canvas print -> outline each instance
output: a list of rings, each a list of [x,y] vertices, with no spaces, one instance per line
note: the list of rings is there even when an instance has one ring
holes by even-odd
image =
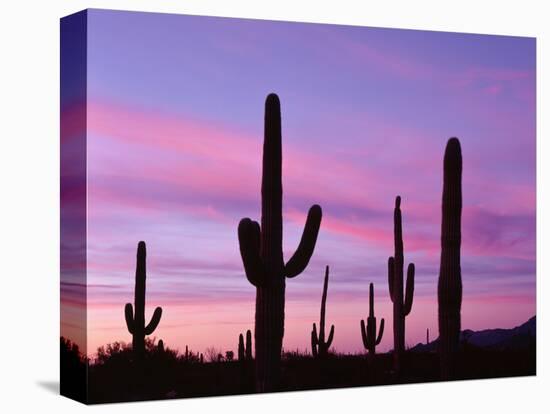
[[[86,403],[96,403],[354,387],[536,375],[536,159],[535,38],[90,9],[61,19],[61,394]]]

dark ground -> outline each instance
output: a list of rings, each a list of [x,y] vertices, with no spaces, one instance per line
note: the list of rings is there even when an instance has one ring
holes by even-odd
[[[254,392],[253,379],[253,361],[245,362],[232,361],[200,363],[195,359],[186,359],[170,350],[163,352],[153,351],[149,353],[139,369],[135,366],[130,349],[115,350],[105,354],[102,359],[89,366],[89,403],[98,403],[192,397],[244,394]],[[399,379],[392,370],[392,354],[377,354],[372,368],[365,356],[343,355],[333,355],[323,360],[316,360],[307,355],[285,354],[282,364],[282,378],[281,391],[288,391],[426,382],[439,381],[438,355],[434,352],[409,352],[405,354],[403,376]],[[509,351],[469,347],[460,351],[456,379],[474,379],[536,375],[536,349]]]

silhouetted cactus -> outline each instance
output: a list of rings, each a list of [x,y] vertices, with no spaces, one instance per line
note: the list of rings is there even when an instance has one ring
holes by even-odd
[[[165,350],[163,341],[162,339],[158,341],[157,348],[158,352],[162,353]]]
[[[461,233],[462,189],[461,183],[462,171],[462,159],[460,141],[456,138],[451,138],[447,144],[444,159],[444,172],[442,206],[441,251],[440,270],[438,284],[438,299],[439,349],[442,379],[448,379],[453,377],[455,368],[454,356],[457,351],[461,326],[461,315],[462,287],[460,257]]]
[[[245,344],[244,337],[242,333],[239,335],[238,352],[238,361],[252,360],[252,338],[251,331],[247,329],[246,336],[246,346]]]
[[[247,361],[248,359],[248,361],[252,360],[252,335],[250,330],[247,330],[246,334],[246,338],[245,357]]]
[[[265,103],[265,116],[263,154],[262,189],[262,207],[261,226],[247,217],[241,220],[238,227],[240,250],[247,278],[256,288],[255,340],[256,386],[258,392],[277,390],[280,376],[280,363],[282,343],[284,331],[285,277],[294,278],[305,269],[313,253],[321,221],[322,211],[317,204],[310,208],[301,240],[295,253],[285,265],[282,248],[282,155],[280,101],[276,94],[269,94]]]
[[[395,200],[394,219],[394,256],[389,258],[388,263],[388,281],[390,297],[393,303],[394,362],[394,369],[399,375],[402,367],[402,356],[405,350],[405,318],[410,312],[413,304],[414,284],[415,268],[413,263],[409,264],[407,271],[406,289],[405,296],[403,293],[404,262],[402,230],[402,220],[400,207],[401,199],[398,195]]]
[[[312,353],[314,357],[325,358],[333,340],[334,332],[334,325],[331,325],[330,333],[327,340],[325,342],[325,322],[326,302],[328,286],[329,270],[329,266],[326,266],[324,282],[321,305],[320,319],[319,336],[317,333],[316,324],[313,322],[313,329],[311,335],[311,339]]]
[[[199,359],[201,364],[205,363],[204,362],[204,358],[203,353],[200,353],[200,355]]]
[[[145,302],[146,280],[146,246],[144,241],[139,241],[137,251],[137,259],[135,279],[135,295],[134,299],[135,313],[131,303],[127,303],[125,307],[125,318],[128,330],[132,335],[132,342],[133,350],[137,358],[142,358],[145,352],[145,336],[153,333],[160,321],[162,314],[162,307],[157,307],[154,312],[150,322],[146,327],[145,322]]]
[[[238,360],[240,361],[244,361],[245,359],[245,349],[244,338],[242,334],[242,332],[239,336],[238,349]]]
[[[429,344],[429,328],[427,328],[426,333],[426,344]]]
[[[370,283],[369,290],[369,315],[367,319],[367,325],[365,330],[365,325],[364,320],[361,320],[361,331],[363,344],[365,348],[369,351],[369,356],[373,357],[375,354],[375,350],[376,346],[380,344],[383,335],[384,329],[384,318],[381,319],[378,334],[376,337],[377,327],[377,323],[376,318],[374,315],[374,288],[373,283]]]

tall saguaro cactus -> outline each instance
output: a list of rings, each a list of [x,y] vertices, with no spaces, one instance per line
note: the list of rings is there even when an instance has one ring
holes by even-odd
[[[325,324],[326,302],[328,286],[329,270],[329,266],[326,265],[323,291],[322,295],[319,330],[319,336],[317,333],[316,324],[313,322],[313,329],[311,333],[311,341],[312,353],[314,357],[322,358],[326,357],[333,340],[334,332],[334,325],[332,325],[327,339],[325,342]]]
[[[132,336],[132,344],[134,353],[138,359],[144,356],[145,350],[145,336],[153,333],[160,321],[162,314],[162,308],[157,306],[148,325],[145,325],[145,302],[146,280],[146,242],[140,241],[137,248],[137,259],[135,279],[135,294],[134,299],[135,313],[131,303],[125,304],[125,317],[128,330]]]
[[[380,344],[383,335],[384,329],[384,318],[381,319],[379,329],[378,336],[376,336],[377,328],[377,323],[376,318],[374,314],[374,288],[373,283],[370,283],[369,290],[369,315],[367,319],[366,330],[364,320],[361,320],[361,329],[362,339],[364,347],[368,350],[370,358],[375,355],[375,350],[376,346]]]
[[[402,367],[402,357],[405,350],[405,317],[410,313],[413,303],[415,267],[411,262],[407,270],[406,291],[404,296],[403,290],[404,264],[401,209],[400,208],[401,199],[398,195],[395,200],[394,219],[394,256],[389,258],[388,263],[388,281],[390,297],[393,303],[393,321],[394,343],[394,369],[399,375]]]
[[[439,349],[442,379],[448,379],[452,378],[455,368],[454,356],[457,351],[461,326],[461,316],[462,286],[460,257],[461,235],[462,187],[461,183],[462,173],[462,158],[460,142],[457,138],[451,138],[447,144],[444,157],[444,172],[442,206],[441,249],[440,270],[438,284],[438,318],[440,342]]]
[[[322,216],[321,206],[315,205],[310,208],[301,240],[296,251],[288,262],[284,263],[282,247],[282,152],[280,103],[277,95],[271,94],[266,97],[264,131],[262,185],[261,191],[262,201],[261,226],[247,217],[241,220],[238,227],[240,250],[247,279],[256,287],[255,340],[256,375],[256,389],[261,392],[277,390],[280,376],[280,363],[284,326],[285,279],[295,277],[305,269],[314,251]]]

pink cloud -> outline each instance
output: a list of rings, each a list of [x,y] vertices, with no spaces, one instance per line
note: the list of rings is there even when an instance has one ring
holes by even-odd
[[[88,130],[96,134],[106,136],[113,140],[121,141],[133,145],[142,145],[199,156],[254,165],[255,161],[246,155],[260,148],[261,142],[243,138],[241,133],[229,131],[212,121],[205,123],[173,115],[165,115],[161,113],[126,107],[112,103],[100,103],[91,101],[88,106]]]
[[[386,228],[380,228],[378,223],[369,222],[359,218],[352,219],[348,218],[344,219],[332,216],[324,215],[322,225],[322,230],[337,235],[350,237],[368,242],[385,249],[388,251],[388,256],[392,254],[394,241],[393,237],[393,223],[389,217]],[[417,232],[408,231],[404,236],[404,241],[408,252],[415,252],[422,251],[431,255],[439,251],[439,238]],[[302,224],[305,220],[305,213],[292,210],[286,213],[287,218],[295,223]]]
[[[143,208],[154,207],[159,201],[153,198],[143,200],[143,192],[148,192],[147,183],[153,187],[159,185],[170,187],[168,194],[180,194],[184,197],[199,197],[210,194],[256,202],[259,196],[261,167],[261,157],[250,157],[250,153],[261,153],[261,135],[255,138],[242,133],[227,132],[226,128],[137,110],[121,109],[116,105],[104,104],[90,104],[89,130],[92,135],[90,155],[92,159],[89,169],[91,177],[89,187],[91,198],[107,202],[128,197],[127,202]],[[286,198],[307,198],[317,202],[336,198],[360,207],[366,204],[365,196],[353,188],[355,184],[368,185],[376,182],[375,176],[370,176],[348,163],[324,156],[288,143],[285,147],[283,162]],[[139,179],[142,185],[132,194],[132,187],[122,188],[112,187],[112,181]],[[163,157],[161,162],[156,162],[154,154],[158,149],[167,151],[179,157]],[[112,146],[114,155],[135,145],[124,159],[110,155],[110,151],[104,148]],[[334,176],[346,176],[350,186],[343,186]],[[216,208],[209,207],[211,214],[217,214]],[[97,136],[107,136],[106,140],[98,141]]]
[[[500,94],[500,93],[502,90],[502,86],[498,84],[494,84],[496,85],[491,85],[486,87],[482,89],[483,92],[489,95],[493,95],[494,96]]]
[[[92,134],[100,134],[109,137],[107,141],[96,141],[101,161],[91,163],[90,196],[92,217],[105,209],[107,215],[113,204],[159,212],[168,209],[228,223],[236,218],[225,214],[225,205],[234,205],[237,200],[244,205],[259,205],[260,157],[249,157],[252,147],[261,152],[261,137],[254,138],[242,133],[235,133],[220,125],[213,125],[107,104],[90,104],[89,128]],[[284,164],[285,200],[305,200],[307,205],[315,202],[329,205],[336,200],[339,207],[324,219],[323,227],[336,234],[346,235],[384,244],[391,244],[391,213],[394,201],[379,199],[385,188],[404,188],[401,177],[384,176],[382,181],[378,170],[366,166],[360,169],[352,163],[325,156],[290,143],[285,145]],[[511,232],[519,222],[502,208],[516,205],[515,200],[499,206],[501,212],[464,205],[465,226],[469,223],[484,223],[489,218],[498,223],[486,228],[488,232],[485,237],[468,238],[468,226],[465,230],[466,239],[465,248],[476,254],[515,254],[516,242],[506,236],[507,222]],[[421,250],[432,253],[438,249],[439,203],[439,183],[438,191],[425,201],[407,201],[403,208],[404,215],[411,224],[424,224],[419,228],[406,231],[410,250]],[[389,228],[377,229],[368,219],[369,210],[381,214],[387,212]],[[122,145],[113,148],[119,151],[132,147],[126,158],[115,157],[111,159],[103,147],[109,147],[111,140]],[[177,156],[163,157],[161,162],[156,162],[151,152],[159,148]],[[441,171],[441,160],[433,154],[433,166],[426,171]],[[533,199],[528,189],[517,187],[526,194],[528,206]],[[402,136],[406,131],[394,131],[396,127],[388,127],[392,135]],[[294,211],[290,211],[290,218],[296,220],[300,216]],[[135,149],[135,145],[144,145],[144,150]],[[358,191],[359,188],[369,188],[370,192]],[[117,177],[117,170],[126,174]],[[343,181],[333,177],[346,177]],[[502,227],[498,234],[493,231]],[[424,168],[430,164],[424,161]]]
[[[450,80],[450,84],[460,88],[477,84],[477,83],[482,82],[494,84],[494,83],[511,82],[521,81],[534,78],[534,72],[527,70],[506,69],[500,68],[474,67],[470,67],[454,74]]]

